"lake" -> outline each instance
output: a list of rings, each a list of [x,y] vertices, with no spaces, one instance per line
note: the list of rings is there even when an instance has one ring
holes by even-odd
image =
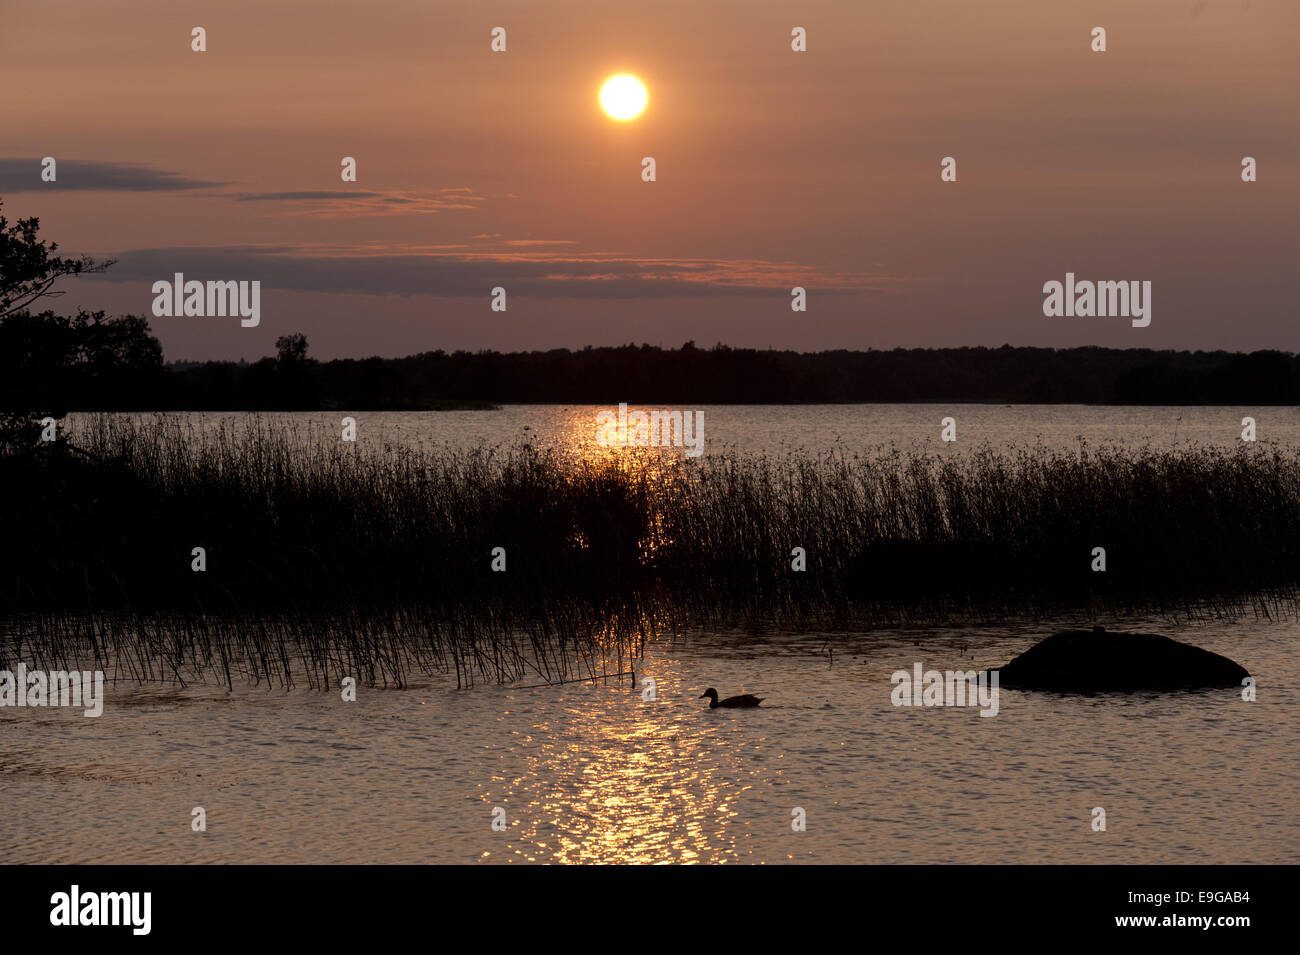
[[[652,641],[631,682],[462,689],[440,677],[398,691],[360,687],[354,703],[333,692],[119,683],[108,687],[103,717],[88,720],[77,710],[0,708],[0,851],[7,862],[428,862],[1215,863],[1300,862],[1300,728],[1295,720],[1300,662],[1294,620],[1271,615],[1231,620],[1076,618],[954,630],[895,630],[853,634],[697,633]],[[1300,444],[1297,409],[908,406],[705,407],[706,448],[763,453],[919,445],[954,454],[976,445],[1115,443],[1172,447],[1187,442],[1228,446],[1240,440],[1241,418],[1256,417],[1261,441]],[[996,668],[1058,628],[1097,622],[1111,629],[1156,630],[1234,658],[1259,682],[1258,700],[1244,703],[1238,689],[1087,697],[1001,690],[996,717],[970,707],[899,708],[890,702],[894,671]],[[592,453],[598,407],[512,406],[495,412],[357,413],[360,442],[471,446],[525,440]],[[294,424],[308,440],[335,439],[341,413],[263,416]],[[699,695],[708,687],[765,697],[758,710],[710,711]],[[955,446],[939,442],[940,418],[950,415],[958,422]],[[191,832],[191,810],[206,811],[207,832]],[[210,415],[191,418],[199,434],[223,420]],[[1091,828],[1095,807],[1106,810],[1106,832]],[[655,700],[641,697],[644,678],[654,679]],[[806,832],[791,828],[797,809],[806,817]]]
[[[1080,442],[1166,448],[1189,444],[1230,446],[1241,443],[1242,418],[1255,418],[1260,443],[1300,446],[1300,407],[1118,406],[952,404],[845,405],[667,406],[678,410],[703,411],[705,453],[726,451],[775,454],[798,451],[816,454],[840,448],[854,452],[892,445],[951,453],[987,444],[997,447],[1036,445],[1062,450],[1078,448]],[[597,426],[600,412],[616,412],[616,405],[507,405],[496,411],[263,413],[259,420],[272,427],[288,426],[311,440],[337,439],[342,417],[356,418],[358,445],[402,444],[416,447],[506,445],[521,441],[591,453],[598,449]],[[199,435],[224,426],[237,432],[248,423],[246,414],[191,413],[173,416],[189,422]],[[957,441],[940,440],[942,418],[955,418]],[[73,434],[88,416],[72,414],[69,418]],[[660,406],[632,405],[631,410],[658,411]]]

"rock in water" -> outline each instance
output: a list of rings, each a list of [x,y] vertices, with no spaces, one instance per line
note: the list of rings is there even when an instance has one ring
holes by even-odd
[[[1006,688],[1082,693],[1154,690],[1162,691],[1214,687],[1239,686],[1249,671],[1224,656],[1156,634],[1111,632],[1099,627],[1089,631],[1077,630],[1058,633],[1033,646],[1000,669],[1000,685]]]

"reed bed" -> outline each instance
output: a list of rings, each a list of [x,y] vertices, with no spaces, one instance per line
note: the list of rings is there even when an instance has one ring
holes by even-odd
[[[559,448],[365,448],[330,437],[274,430],[255,417],[240,427],[199,432],[181,419],[102,416],[77,433],[73,445],[0,456],[4,544],[0,559],[0,660],[33,660],[49,666],[90,656],[135,679],[241,678],[329,686],[346,674],[368,683],[402,685],[412,673],[453,672],[462,686],[480,680],[557,682],[622,674],[650,636],[667,631],[716,626],[834,629],[988,620],[1059,613],[1176,610],[1215,615],[1294,600],[1300,576],[1300,453],[1273,447],[1141,449],[1080,447],[1071,454],[1027,447],[944,456],[886,448],[867,453],[674,456],[615,454],[586,460]],[[190,568],[195,546],[206,549],[207,571]],[[1095,546],[1106,549],[1107,571],[1091,570]],[[792,570],[793,548],[806,549],[807,570]],[[506,572],[491,570],[496,547],[506,549]]]

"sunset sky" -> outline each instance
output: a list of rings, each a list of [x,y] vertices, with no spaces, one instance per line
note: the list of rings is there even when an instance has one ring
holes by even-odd
[[[0,0],[0,196],[9,219],[35,214],[63,250],[119,259],[106,277],[76,280],[56,306],[148,315],[169,359],[262,357],[281,333],[305,332],[318,358],[465,348],[534,349],[633,342],[819,349],[1015,344],[1295,350],[1300,172],[1300,5],[1293,0],[1144,0],[1136,2],[772,0],[615,3],[604,0],[319,3],[315,0]],[[262,281],[262,325],[242,329],[237,319],[153,318],[151,284],[178,271],[190,278]],[[1043,284],[1070,271],[1080,279],[1152,281],[1152,323],[1043,316]],[[601,81],[625,71],[646,83],[650,105],[637,120],[615,123],[598,106]],[[40,182],[40,157],[58,159],[58,182]],[[808,288],[808,312],[790,311],[791,286]],[[1241,157],[1257,158],[1259,182],[1241,182]],[[489,310],[492,287],[508,289],[508,312]],[[943,156],[957,158],[957,183],[939,181]],[[358,182],[340,181],[342,157],[358,159]],[[807,28],[808,52],[790,51],[792,27]],[[1108,52],[1090,51],[1092,27],[1106,27]],[[490,30],[506,27],[508,52],[492,53]],[[656,157],[657,182],[641,182],[641,157]],[[190,51],[192,27],[207,29],[207,53]]]

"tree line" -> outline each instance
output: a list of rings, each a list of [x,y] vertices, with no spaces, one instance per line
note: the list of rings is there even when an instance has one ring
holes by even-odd
[[[639,403],[686,404],[891,402],[955,402],[1145,404],[1291,404],[1300,400],[1300,357],[1280,352],[1231,353],[1094,348],[961,348],[802,352],[732,348],[721,344],[704,350],[689,342],[679,348],[633,345],[524,352],[434,351],[397,359],[265,359],[251,363],[212,362],[169,365],[151,406],[170,409],[282,409],[349,408],[359,410],[425,409],[466,402],[515,403]]]

